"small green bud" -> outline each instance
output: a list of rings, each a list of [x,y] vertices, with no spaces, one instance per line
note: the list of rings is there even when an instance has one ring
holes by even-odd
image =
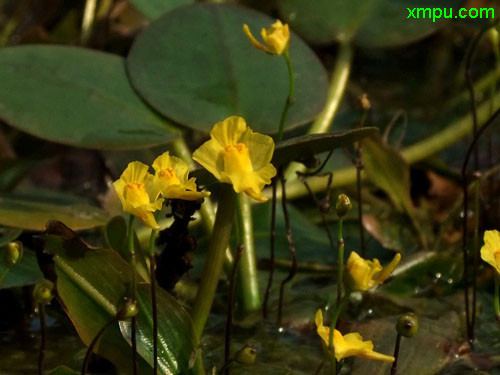
[[[252,346],[247,344],[235,354],[234,358],[237,363],[246,365],[250,365],[254,363],[256,359],[257,354],[257,350]]]
[[[418,319],[416,315],[412,313],[408,313],[401,316],[398,320],[396,326],[397,331],[401,336],[409,338],[415,336],[418,332],[419,327],[418,323]]]
[[[344,194],[340,194],[337,199],[336,208],[337,214],[339,218],[343,218],[352,208],[352,204],[348,196]]]
[[[10,242],[6,247],[4,258],[5,263],[8,268],[10,268],[17,264],[22,259],[23,251],[23,246],[21,242],[17,241],[13,242]]]
[[[127,320],[137,315],[139,311],[137,305],[137,301],[130,299],[124,299],[124,300],[117,314],[117,319],[120,320]]]
[[[53,297],[53,293],[54,285],[51,281],[47,280],[42,280],[36,284],[33,293],[33,297],[34,299],[37,304],[49,304]]]

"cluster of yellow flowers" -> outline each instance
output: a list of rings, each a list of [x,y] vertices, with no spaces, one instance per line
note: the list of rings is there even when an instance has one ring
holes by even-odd
[[[377,259],[371,260],[365,260],[353,251],[350,256],[347,263],[345,276],[347,288],[351,291],[367,291],[383,283],[392,273],[401,260],[401,256],[399,252],[385,268],[382,267]],[[347,334],[344,336],[335,328],[333,336],[333,346],[335,358],[339,361],[350,356],[358,356],[367,359],[379,360],[387,362],[394,362],[394,357],[386,355],[373,351],[373,343],[370,341],[364,341],[361,335],[356,332]],[[329,344],[329,338],[330,328],[323,325],[323,314],[321,310],[317,310],[315,321],[318,333],[327,348]]]
[[[254,132],[248,127],[244,119],[236,116],[232,116],[214,125],[210,133],[211,138],[193,153],[193,158],[216,177],[220,182],[232,184],[237,193],[244,192],[261,203],[267,200],[262,194],[262,190],[265,185],[271,183],[271,179],[276,175],[276,170],[270,162],[274,151],[274,142],[271,137]],[[124,211],[137,217],[146,225],[154,229],[160,229],[152,213],[162,208],[164,199],[171,199],[194,200],[210,196],[210,192],[198,192],[195,178],[188,178],[189,170],[188,165],[184,161],[165,152],[153,162],[154,175],[150,174],[148,166],[138,161],[131,162],[118,180],[114,182],[114,188],[122,204]]]

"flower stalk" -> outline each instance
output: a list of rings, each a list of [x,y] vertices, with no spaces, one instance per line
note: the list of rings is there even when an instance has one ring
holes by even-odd
[[[494,306],[496,318],[500,323],[500,284],[499,275],[495,275],[494,288]]]
[[[295,79],[292,65],[290,57],[289,48],[287,47],[283,54],[286,64],[288,73],[289,83],[289,89],[287,98],[281,115],[278,133],[278,142],[283,140],[284,128],[288,112],[291,106],[294,102],[295,83]]]
[[[225,258],[225,254],[229,241],[234,213],[235,200],[232,186],[228,184],[220,184],[220,197],[215,220],[213,231],[208,250],[207,256],[202,273],[199,290],[197,294],[192,312],[192,316],[195,332],[198,338],[201,338],[213,301]]]
[[[242,312],[246,313],[258,310],[261,306],[261,300],[260,296],[256,260],[252,216],[251,205],[249,197],[243,193],[239,193],[236,198],[236,209],[239,232],[239,245],[244,247],[245,250],[240,261],[239,272],[237,282],[239,292],[238,296]]]

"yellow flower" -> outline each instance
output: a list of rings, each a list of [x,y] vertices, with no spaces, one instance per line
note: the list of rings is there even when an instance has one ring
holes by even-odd
[[[283,54],[286,50],[289,44],[290,35],[289,26],[286,24],[283,25],[279,19],[267,30],[262,27],[261,34],[262,38],[265,43],[265,45],[259,42],[252,34],[247,24],[243,24],[243,30],[249,39],[253,46],[266,52],[270,54],[274,54],[279,55]]]
[[[346,266],[346,281],[347,285],[351,290],[358,291],[366,291],[384,282],[391,274],[400,261],[402,256],[398,253],[388,265],[384,269],[376,258],[372,261],[361,258],[357,253],[352,251]]]
[[[333,348],[336,360],[339,361],[350,356],[358,356],[367,359],[378,360],[386,362],[394,362],[395,358],[391,356],[386,355],[373,351],[373,344],[371,340],[363,341],[362,336],[358,333],[349,333],[344,336],[335,328],[333,338]],[[319,335],[328,349],[329,344],[329,338],[330,328],[323,325],[323,315],[321,309],[316,312],[315,321],[318,335]]]
[[[153,212],[162,209],[163,200],[160,196],[160,191],[153,181],[153,176],[148,171],[148,166],[140,162],[136,161],[130,163],[117,181],[113,184],[116,192],[123,206],[123,210],[137,217],[146,225],[154,229],[160,229],[154,217]]]
[[[481,247],[481,258],[486,262],[495,268],[500,275],[500,232],[496,230],[485,231],[484,238],[485,244]]]
[[[215,124],[210,133],[211,139],[206,142],[194,152],[193,158],[217,178],[220,182],[232,184],[234,189],[237,193],[243,192],[260,202],[268,201],[262,194],[262,190],[265,185],[271,183],[271,178],[276,175],[276,170],[270,162],[274,151],[274,142],[271,137],[255,132],[248,128],[244,118],[233,116]]]
[[[166,152],[157,157],[153,163],[153,167],[155,171],[154,182],[164,198],[169,199],[196,200],[201,198],[210,196],[210,192],[198,192],[195,178],[188,179],[189,167],[184,161],[174,156],[170,156],[169,152]]]

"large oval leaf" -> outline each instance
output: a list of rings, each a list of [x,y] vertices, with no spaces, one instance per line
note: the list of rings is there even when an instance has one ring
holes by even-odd
[[[192,3],[193,0],[129,0],[129,2],[143,14],[143,15],[152,20],[159,18],[163,14],[176,8],[177,7],[187,4]]]
[[[100,328],[115,315],[122,298],[129,295],[130,285],[132,278],[132,268],[113,250],[90,247],[68,228],[60,223],[51,222],[48,227],[45,248],[54,255],[57,275],[57,291],[82,340],[88,345]],[[190,316],[178,302],[163,289],[157,291],[159,319],[159,359],[160,373],[165,375],[190,374],[189,362],[198,345]],[[149,285],[143,284],[138,287],[137,296],[139,305],[138,328],[138,352],[148,363],[152,363],[152,323],[151,319],[152,313],[151,298],[149,294]],[[122,344],[126,341],[116,337],[118,325],[114,325],[103,339],[96,350],[114,362],[120,368],[130,368],[130,347]]]
[[[132,83],[143,98],[161,113],[181,124],[198,130],[209,130],[214,123],[232,115],[239,115],[245,118],[255,131],[272,132],[277,131],[281,113],[287,97],[289,83],[285,60],[280,56],[269,55],[253,47],[241,29],[244,22],[257,34],[262,27],[269,27],[274,20],[258,12],[234,5],[208,4],[200,4],[179,8],[167,14],[152,24],[136,39],[127,61]],[[327,78],[323,67],[309,47],[292,33],[290,52],[296,80],[295,104],[291,107],[287,120],[287,127],[304,123],[314,118],[323,108],[327,90]]]
[[[135,93],[128,82],[123,58],[115,55],[78,48],[54,46],[22,46],[0,49],[0,118],[12,126],[38,137],[52,141],[80,147],[102,149],[121,149],[142,148],[165,143],[178,136],[176,130],[148,108]]]
[[[39,194],[0,194],[0,225],[17,228],[42,231],[45,229],[46,223],[50,220],[56,220],[61,221],[75,230],[81,230],[95,227],[105,225],[108,219],[108,214],[100,208],[90,205],[84,201],[75,197],[57,193],[48,194]]]
[[[433,22],[433,18],[424,18],[422,14],[418,20],[410,16],[408,9],[421,8],[437,8],[441,9],[445,8],[448,13],[450,8],[454,8],[456,13],[462,0],[352,0],[347,3],[342,0],[281,0],[279,4],[281,16],[287,21],[305,38],[314,43],[322,44],[350,39],[354,39],[357,44],[368,47],[384,47],[402,45],[412,42],[428,35],[440,27],[446,21],[444,17]],[[436,16],[440,13],[436,12]]]

